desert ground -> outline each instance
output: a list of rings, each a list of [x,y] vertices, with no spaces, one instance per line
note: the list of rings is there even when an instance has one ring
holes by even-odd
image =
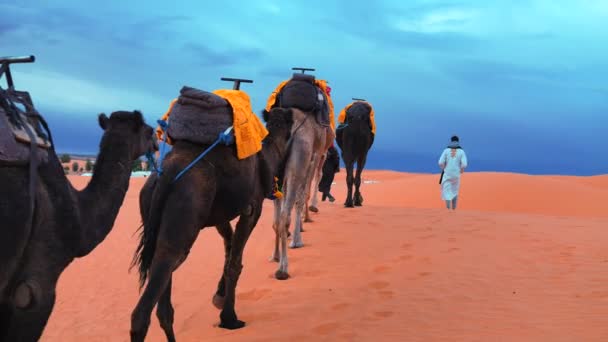
[[[362,188],[365,201],[363,208],[347,209],[342,206],[345,194],[344,170],[340,170],[333,188],[336,203],[322,202],[314,223],[305,225],[304,248],[289,251],[291,279],[279,282],[272,277],[277,265],[269,261],[275,237],[271,225],[273,205],[267,200],[262,217],[245,250],[243,271],[237,290],[237,315],[248,324],[243,330],[229,331],[218,328],[219,311],[210,304],[223,264],[223,244],[215,229],[203,229],[186,261],[173,276],[174,325],[178,341],[499,341],[608,341],[608,177],[535,176],[503,173],[464,173],[458,211],[448,212],[440,198],[438,175],[365,170]],[[144,178],[132,178],[130,188],[113,230],[102,244],[87,257],[74,261],[60,278],[55,308],[41,340],[45,342],[87,341],[129,341],[130,314],[139,297],[136,271],[127,272],[137,242],[139,222],[138,197]],[[147,341],[166,341],[154,313]],[[82,188],[90,178],[69,176],[76,187]]]

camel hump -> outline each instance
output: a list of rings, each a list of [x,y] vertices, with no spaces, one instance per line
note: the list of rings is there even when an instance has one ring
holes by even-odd
[[[228,128],[233,125],[233,112],[231,107],[225,99],[213,93],[190,87],[185,86],[181,89],[180,94],[169,115],[169,125],[167,132],[172,140],[184,140],[199,144],[211,144],[218,138],[219,134]]]
[[[347,111],[347,116],[351,116],[354,118],[358,117],[365,118],[369,118],[372,110],[371,105],[365,102],[354,102]]]

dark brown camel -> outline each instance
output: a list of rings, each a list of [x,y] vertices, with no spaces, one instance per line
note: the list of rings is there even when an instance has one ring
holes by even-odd
[[[139,267],[141,287],[147,282],[144,292],[132,314],[131,331],[131,341],[143,341],[149,328],[151,312],[156,304],[159,322],[169,341],[175,341],[173,326],[174,312],[171,302],[172,274],[186,258],[200,230],[214,225],[224,240],[225,252],[224,270],[212,302],[220,311],[220,327],[228,329],[242,328],[245,324],[237,318],[235,310],[235,290],[242,268],[242,258],[244,247],[260,216],[264,199],[272,188],[272,176],[279,173],[285,155],[293,121],[292,110],[276,108],[269,113],[266,126],[270,134],[265,138],[262,150],[258,154],[241,160],[237,160],[235,146],[218,145],[179,180],[173,183],[174,177],[207,147],[181,140],[175,142],[173,148],[164,161],[162,175],[153,174],[145,184],[140,194],[140,203],[143,226],[141,241],[134,259]],[[237,217],[240,217],[234,231],[229,222]]]
[[[50,149],[48,161],[39,165],[32,224],[28,226],[30,201],[28,190],[29,174],[27,166],[0,165],[0,226],[0,341],[37,341],[40,337],[54,306],[56,283],[63,270],[76,258],[85,256],[101,243],[111,230],[128,188],[132,162],[141,155],[151,151],[155,148],[152,127],[145,124],[141,112],[113,112],[109,119],[104,113],[99,116],[99,123],[104,132],[100,145],[100,150],[92,178],[86,188],[80,191],[74,189],[65,175],[61,164],[54,151]]]
[[[348,194],[345,203],[346,207],[362,206],[363,198],[360,191],[361,179],[361,175],[365,166],[368,152],[373,143],[374,137],[371,128],[370,114],[371,110],[371,105],[362,101],[354,103],[346,112],[346,121],[343,128],[338,127],[337,136],[337,141],[342,153],[342,158],[345,164],[347,174],[346,178]],[[356,174],[353,178],[353,172],[355,161],[357,164],[357,169]],[[353,197],[353,182],[355,186],[355,193]]]

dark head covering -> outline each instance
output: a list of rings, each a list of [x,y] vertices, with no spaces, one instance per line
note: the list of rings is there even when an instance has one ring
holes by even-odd
[[[455,135],[451,137],[451,141],[449,145],[448,144],[448,148],[458,149],[462,148],[461,147],[459,143],[459,139],[458,136]]]

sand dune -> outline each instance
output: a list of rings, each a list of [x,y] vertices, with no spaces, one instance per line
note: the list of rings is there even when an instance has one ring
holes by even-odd
[[[364,185],[364,208],[346,209],[342,207],[345,191],[343,170],[338,176],[333,191],[339,202],[323,203],[304,235],[305,248],[290,251],[290,280],[283,282],[272,279],[277,265],[269,262],[273,241],[271,223],[272,205],[269,201],[245,251],[244,269],[237,291],[237,314],[249,324],[243,330],[229,331],[217,328],[220,313],[210,304],[222,267],[224,246],[214,229],[202,231],[187,260],[174,276],[175,331],[179,341],[220,340],[224,341],[317,340],[370,341],[608,341],[608,236],[608,176],[586,177],[536,176],[500,173],[468,173],[464,175],[459,212],[445,211],[439,196],[438,176],[379,171],[365,172],[364,179],[372,182]],[[91,255],[72,264],[59,280],[57,303],[41,341],[128,341],[131,312],[138,298],[136,274],[127,271],[137,241],[134,233],[139,223],[137,197],[144,179],[132,179],[131,187],[112,233]],[[165,341],[164,336],[153,314],[148,341]],[[80,188],[90,178],[72,177],[72,181]]]

